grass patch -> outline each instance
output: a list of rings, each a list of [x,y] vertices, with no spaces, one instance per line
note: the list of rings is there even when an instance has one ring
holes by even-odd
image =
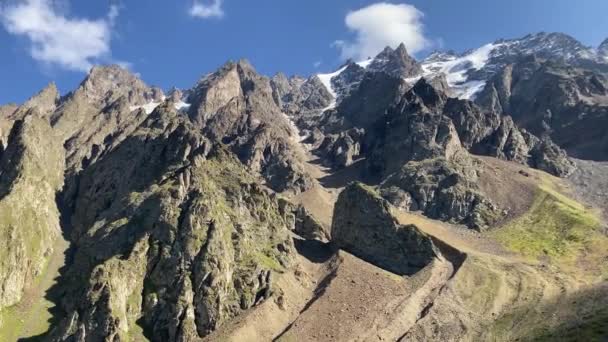
[[[535,200],[528,212],[497,230],[490,233],[507,248],[533,259],[540,259],[547,258],[560,264],[572,266],[583,257],[590,258],[607,254],[605,247],[608,243],[608,238],[601,233],[601,222],[598,214],[587,208],[582,204],[558,192],[555,185],[546,179],[538,188]],[[606,274],[607,270],[605,266],[601,273]]]
[[[16,341],[20,338],[36,336],[47,332],[50,327],[49,322],[53,315],[48,311],[56,305],[45,298],[40,298],[34,302],[28,310],[24,310],[19,307],[19,304],[0,310],[0,341]]]
[[[534,337],[533,341],[543,342],[560,341],[577,341],[600,342],[606,341],[608,334],[608,309],[604,309],[602,312],[598,312],[595,316],[589,317],[577,324],[570,324],[566,323],[553,329],[546,329]]]
[[[544,342],[555,341],[585,341],[596,342],[605,341],[608,336],[608,308],[606,304],[606,292],[603,286],[586,290],[557,298],[552,301],[518,308],[501,316],[488,327],[492,340],[503,341],[540,341]]]

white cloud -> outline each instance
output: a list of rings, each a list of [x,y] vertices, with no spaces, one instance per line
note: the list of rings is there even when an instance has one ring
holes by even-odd
[[[118,14],[119,10],[118,6],[111,6],[107,17],[95,20],[84,19],[75,17],[69,18],[53,5],[53,0],[22,0],[0,9],[0,20],[7,31],[12,34],[27,37],[30,43],[30,53],[33,58],[41,62],[51,65],[55,65],[71,70],[88,71],[97,59],[109,56],[112,25]]]
[[[335,41],[333,45],[341,50],[341,54],[344,59],[351,58],[362,60],[374,56],[387,46],[395,47],[403,42],[410,53],[415,53],[424,49],[429,46],[429,42],[424,35],[422,20],[424,14],[415,7],[408,4],[393,4],[381,2],[348,13],[345,19],[346,26],[356,35],[353,41],[345,41],[341,40]]]
[[[313,63],[314,68],[318,68],[323,64],[322,61],[317,61]]]
[[[211,0],[210,3],[204,3],[200,0],[194,0],[193,4],[188,13],[192,16],[202,18],[221,18],[225,15],[222,8],[223,0]]]

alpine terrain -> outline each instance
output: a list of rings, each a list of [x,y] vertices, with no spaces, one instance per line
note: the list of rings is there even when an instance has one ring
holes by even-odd
[[[187,89],[164,90],[147,85],[135,74],[116,65],[94,66],[75,90],[62,95],[52,83],[24,103],[0,105],[0,291],[0,341],[608,341],[608,41],[593,49],[562,33],[536,33],[517,39],[500,40],[463,53],[440,51],[416,61],[402,43],[364,61],[349,61],[332,73],[309,76],[262,75],[246,60],[228,62]]]

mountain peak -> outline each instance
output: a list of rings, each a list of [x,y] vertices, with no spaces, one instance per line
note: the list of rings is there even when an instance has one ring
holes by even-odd
[[[409,55],[404,43],[402,43],[395,49],[388,46],[381,52],[377,56],[371,63],[369,67],[369,70],[386,72],[397,77],[412,77],[422,73],[422,68],[414,58]]]
[[[20,109],[24,111],[37,107],[43,115],[54,110],[58,100],[59,100],[59,92],[54,82],[48,83],[48,85],[35,95],[28,99],[20,108]]]
[[[408,54],[407,49],[404,43],[402,41],[402,44],[401,42],[395,51],[396,52],[402,54]]]
[[[108,104],[116,100],[122,96],[127,96],[129,104],[134,105],[143,105],[150,102],[160,102],[164,96],[163,92],[158,88],[152,88],[145,84],[139,77],[128,70],[118,65],[98,65],[91,68],[89,73],[81,84],[79,90],[84,93],[85,97],[90,101],[94,103]]]

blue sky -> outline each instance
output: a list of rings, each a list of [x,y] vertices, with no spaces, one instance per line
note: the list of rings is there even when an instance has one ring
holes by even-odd
[[[75,88],[85,75],[85,70],[93,63],[122,63],[141,75],[146,82],[163,88],[192,86],[201,75],[213,71],[227,60],[246,58],[262,73],[271,75],[278,71],[303,75],[335,69],[346,58],[364,56],[384,43],[401,37],[418,58],[434,49],[440,48],[463,51],[500,38],[512,38],[539,31],[555,31],[568,33],[587,45],[595,46],[608,37],[608,0],[517,0],[501,1],[479,0],[433,0],[387,1],[401,10],[362,11],[379,1],[349,0],[172,0],[116,0],[94,1],[59,0],[0,0],[0,52],[0,103],[21,102],[53,80],[63,94]],[[349,12],[360,11],[346,22]],[[401,25],[386,27],[394,21]]]

